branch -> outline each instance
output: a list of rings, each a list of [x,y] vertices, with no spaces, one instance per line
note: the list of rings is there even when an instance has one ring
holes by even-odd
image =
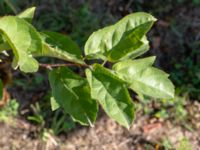
[[[73,66],[82,67],[88,67],[90,66],[86,64],[82,64],[70,63],[56,64],[41,64],[40,62],[39,66],[42,67],[46,68],[51,69],[54,67],[63,67],[64,66],[69,67]]]

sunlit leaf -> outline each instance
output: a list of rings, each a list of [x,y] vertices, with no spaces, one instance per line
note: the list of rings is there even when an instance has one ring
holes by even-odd
[[[139,94],[142,94],[157,98],[169,98],[169,99],[174,97],[174,87],[170,80],[168,78],[169,75],[162,71],[153,67],[151,67],[155,59],[155,57],[149,57],[147,58],[135,60],[128,60],[120,62],[114,65],[113,68],[119,77],[128,83],[131,89]]]
[[[167,78],[167,75],[162,72],[164,71],[161,71],[158,69],[151,67],[148,68],[139,72],[133,76],[132,77],[132,82],[130,86],[131,89],[137,92],[137,91],[145,95],[146,95],[157,98],[167,98],[169,99],[174,98],[174,86],[171,81]]]
[[[18,17],[24,19],[29,22],[32,22],[32,20],[34,16],[36,7],[33,7],[29,8],[17,15]]]
[[[16,69],[19,65],[21,71],[28,72],[36,72],[38,69],[38,62],[32,57],[32,53],[38,51],[42,50],[42,45],[40,37],[36,30],[35,31],[34,27],[24,20],[17,17],[11,16],[5,16],[7,17],[0,18],[0,32],[4,37],[6,41],[12,49],[14,53],[15,59],[13,62],[13,67],[14,65]]]
[[[113,70],[115,70],[118,76],[124,80],[129,81],[132,79],[132,76],[141,71],[153,65],[154,61],[155,61],[155,57],[153,56],[151,57],[149,57],[141,59],[132,60],[128,59],[130,60],[125,60],[117,63],[113,66]]]
[[[51,97],[50,99],[51,107],[52,111],[53,111],[57,110],[60,106],[57,101],[56,101],[54,97]]]
[[[134,107],[130,96],[123,81],[121,80],[113,74],[108,70],[96,64],[95,66],[94,64],[94,68],[92,71],[88,69],[86,70],[86,74],[89,84],[91,88],[91,92],[92,98],[98,100],[98,101],[108,115],[110,117],[117,121],[120,124],[126,127],[127,128],[129,128],[134,118]]]
[[[107,59],[110,61],[115,61],[124,57],[125,57],[131,53],[134,55],[134,51],[138,53],[136,54],[139,54],[138,49],[145,45],[144,40],[145,35],[147,32],[151,27],[156,20],[154,17],[149,14],[138,12],[140,13],[135,13],[128,15],[116,23],[116,24],[106,27],[95,32],[91,35],[86,43],[85,48],[85,53],[87,57],[96,58],[100,58],[105,60]]]

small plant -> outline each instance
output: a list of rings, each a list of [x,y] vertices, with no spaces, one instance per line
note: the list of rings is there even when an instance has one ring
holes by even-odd
[[[78,122],[83,125],[93,125],[96,119],[99,105],[103,108],[107,115],[128,129],[133,121],[135,114],[135,107],[130,95],[128,89],[132,90],[142,97],[143,94],[151,97],[171,99],[174,97],[174,86],[168,78],[168,74],[152,66],[155,60],[155,56],[139,59],[135,59],[144,53],[149,50],[149,44],[146,35],[156,20],[153,16],[147,13],[140,12],[127,15],[115,24],[104,28],[97,31],[92,34],[87,41],[84,48],[84,56],[76,43],[66,36],[55,32],[39,32],[30,24],[34,14],[35,8],[30,8],[16,16],[5,16],[0,19],[0,51],[12,50],[14,55],[12,66],[15,69],[19,68],[22,72],[29,73],[37,72],[40,66],[50,69],[49,76],[49,80],[52,91],[51,104],[53,110],[61,108],[72,117],[74,121]],[[57,58],[68,62],[61,64],[40,64],[35,58],[44,56]],[[78,67],[83,72],[82,75],[73,72],[72,67]],[[107,68],[104,66],[112,66]]]
[[[176,95],[173,100],[168,101],[165,99],[163,99],[160,103],[161,107],[160,105],[161,110],[157,112],[156,113],[155,115],[156,117],[165,119],[171,117],[175,118],[174,122],[180,121],[178,122],[186,120],[187,114],[187,110],[186,112],[185,105],[187,104],[186,101],[186,96],[181,97],[177,95]]]
[[[0,110],[0,121],[2,121],[8,123],[13,123],[12,121],[13,117],[17,116],[19,106],[19,102],[18,104],[17,100],[13,99],[14,100],[10,100],[6,106]]]
[[[52,117],[51,123],[50,124],[52,125],[47,127],[47,122],[45,122],[45,118],[48,117],[46,112],[42,111],[42,109],[39,104],[39,103],[34,104],[36,105],[31,105],[31,107],[33,111],[33,115],[28,116],[28,120],[33,122],[39,125],[40,127],[40,131],[42,136],[43,134],[43,133],[48,131],[52,133],[50,134],[57,135],[61,133],[66,132],[74,128],[75,126],[75,124],[71,118],[70,119],[68,115],[62,113],[60,109],[56,110]]]
[[[45,124],[44,115],[42,111],[41,110],[39,103],[36,103],[34,107],[34,105],[31,105],[31,107],[33,111],[33,115],[28,116],[27,119],[30,121],[32,121],[40,125],[41,127],[42,128],[43,128]]]
[[[179,144],[178,149],[179,150],[192,150],[192,144],[190,142],[187,138],[183,138],[183,140],[182,138]]]
[[[165,150],[169,150],[173,149],[173,145],[168,138],[164,138],[162,142],[162,146],[163,146]]]
[[[61,116],[59,116],[59,112],[60,112],[58,109],[53,117],[52,123],[51,125],[51,129],[54,135],[57,135],[63,132],[66,132],[74,128],[75,128],[75,124],[71,118],[70,118],[66,115],[65,114]]]

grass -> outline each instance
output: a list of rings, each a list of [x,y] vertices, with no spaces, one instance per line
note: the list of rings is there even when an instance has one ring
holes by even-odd
[[[18,112],[19,104],[16,99],[13,99],[9,101],[9,102],[5,107],[0,110],[0,121],[10,124],[13,124],[13,118],[17,116]]]

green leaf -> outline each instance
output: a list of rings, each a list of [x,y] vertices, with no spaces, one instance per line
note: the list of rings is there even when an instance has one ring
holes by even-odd
[[[107,59],[107,56],[109,61],[115,61],[124,57],[128,55],[134,51],[138,50],[139,48],[145,44],[142,40],[147,32],[151,27],[156,20],[154,17],[149,14],[140,12],[138,13],[134,13],[127,16],[122,19],[115,24],[104,28],[99,30],[95,32],[91,35],[86,43],[85,48],[85,53],[87,57],[96,58]]]
[[[4,43],[4,40],[1,34],[0,35],[0,43]]]
[[[143,54],[149,50],[150,46],[149,47],[149,42],[146,37],[145,35],[141,40],[142,44],[143,43],[140,47],[129,53],[127,55],[120,59],[120,60],[133,59]]]
[[[40,37],[34,27],[24,20],[17,17],[11,16],[5,16],[7,17],[0,18],[0,32],[4,37],[6,41],[12,49],[14,53],[15,57],[14,58],[13,65],[15,69],[19,66],[21,71],[28,72],[36,72],[38,69],[38,62],[32,57],[32,53],[38,51],[42,50],[42,45]]]
[[[45,33],[41,33],[41,35],[43,39],[43,49],[41,53],[36,53],[33,55],[38,56],[46,56],[53,57],[61,59],[68,61],[77,63],[84,64],[83,58],[81,52],[81,51],[78,45],[69,38],[68,36],[54,32],[43,32]]]
[[[0,32],[0,52],[6,50],[10,50],[11,48],[7,42],[5,42],[5,40],[1,34]]]
[[[129,86],[131,89],[139,94],[142,94],[157,98],[173,98],[174,96],[174,87],[170,80],[168,78],[169,75],[162,71],[150,66],[154,63],[155,57],[149,57],[147,58],[135,60],[129,60],[120,62],[114,65],[113,68],[118,76],[129,84]]]
[[[17,15],[17,17],[21,18],[25,20],[30,23],[31,23],[35,12],[36,7],[33,7],[29,8]],[[7,50],[11,49],[11,48],[8,43],[3,41],[2,38],[1,34],[0,36],[0,51],[3,50]]]
[[[131,52],[131,55],[137,55],[138,53],[137,49],[141,49],[141,45],[142,46],[146,44],[142,42],[142,39],[146,33],[150,28],[152,26],[153,22],[148,22],[143,24],[142,24],[134,29],[130,31],[123,37],[122,38],[117,45],[112,48],[107,54],[108,60],[114,62],[130,54]]]
[[[139,92],[145,95],[146,95],[157,98],[164,98],[169,99],[174,98],[174,86],[171,81],[167,78],[167,74],[164,74],[163,71],[157,69],[152,67],[150,67],[146,69],[139,72],[133,76],[132,77],[132,83],[130,86],[131,89],[137,92]]]
[[[127,128],[129,128],[134,118],[134,107],[131,98],[125,85],[123,81],[117,77],[108,70],[97,64],[95,64],[93,69],[92,71],[88,69],[86,71],[87,80],[88,80],[91,90],[91,94],[92,98],[98,100],[98,101],[108,115],[110,117],[117,121],[120,124],[126,127]]]
[[[8,50],[12,49],[11,48],[7,42],[3,43],[0,43],[0,51]]]
[[[126,60],[116,63],[112,68],[117,74],[120,78],[126,81],[132,81],[132,76],[141,71],[147,68],[148,67],[152,66],[154,62],[156,57],[154,56],[145,58],[141,59],[131,60]]]
[[[69,69],[64,67],[61,67],[50,72],[49,77],[50,84],[52,89],[52,93],[53,97],[58,104],[63,108],[66,113],[70,114],[75,121],[77,121],[83,125],[92,125],[96,119],[98,108],[96,101],[91,98],[89,86],[86,79],[85,79],[74,73]]]
[[[29,8],[17,15],[18,17],[24,19],[29,22],[32,22],[32,20],[34,16],[36,7],[33,7]]]
[[[2,99],[3,93],[3,84],[1,78],[0,80],[0,99]]]
[[[50,99],[51,107],[52,111],[53,111],[57,110],[60,106],[57,101],[56,101],[54,97],[51,97]]]

